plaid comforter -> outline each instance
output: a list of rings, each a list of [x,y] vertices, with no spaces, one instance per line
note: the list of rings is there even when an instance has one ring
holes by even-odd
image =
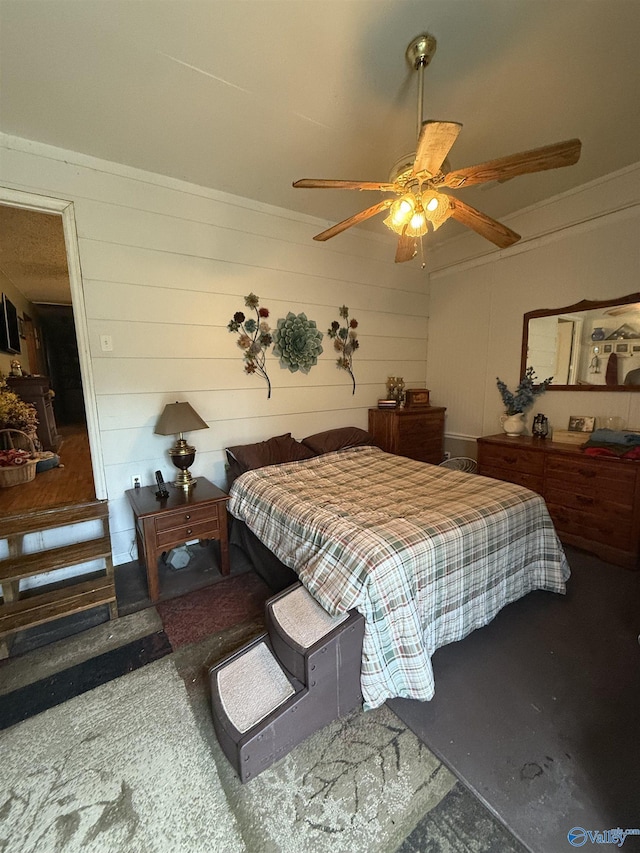
[[[298,574],[303,584],[332,616],[355,608],[366,618],[361,679],[365,708],[375,708],[392,696],[431,700],[435,690],[430,657],[438,647],[458,640],[492,620],[501,608],[537,588],[563,593],[570,570],[542,497],[522,487],[389,454],[372,447],[356,447],[305,460],[250,471],[235,480],[228,508],[284,563]]]

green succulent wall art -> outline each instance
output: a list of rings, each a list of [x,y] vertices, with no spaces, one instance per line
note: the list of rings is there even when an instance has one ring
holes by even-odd
[[[323,351],[321,343],[323,335],[317,328],[315,321],[309,320],[304,312],[296,315],[292,312],[288,312],[287,317],[277,320],[277,326],[273,331],[273,339],[274,343],[273,354],[280,359],[281,366],[287,368],[292,372],[300,371],[305,374],[309,372],[312,366],[317,364],[318,357]]]

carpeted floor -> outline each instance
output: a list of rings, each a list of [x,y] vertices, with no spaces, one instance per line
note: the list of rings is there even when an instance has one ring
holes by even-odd
[[[317,733],[247,785],[241,785],[219,747],[212,727],[206,684],[206,668],[263,630],[262,602],[268,593],[259,580],[242,575],[97,627],[7,661],[0,668],[0,762],[5,783],[0,798],[0,848],[16,853],[59,851],[88,853],[118,849],[180,853],[220,850],[248,853],[330,853],[369,851],[415,853],[522,853],[523,848],[402,721],[386,707],[367,713],[357,712]],[[214,589],[221,589],[217,610],[220,619],[241,619],[240,623],[220,628],[202,639],[192,628],[204,601],[216,611]]]
[[[575,827],[595,833],[617,828],[640,830],[640,644],[640,574],[609,565],[577,549],[565,548],[572,571],[565,597],[536,591],[503,610],[490,625],[476,631],[462,641],[440,649],[433,656],[437,695],[427,704],[397,698],[388,704],[436,754],[485,802],[534,853],[551,853],[571,849],[567,834]],[[640,836],[627,837],[624,850],[640,850]]]

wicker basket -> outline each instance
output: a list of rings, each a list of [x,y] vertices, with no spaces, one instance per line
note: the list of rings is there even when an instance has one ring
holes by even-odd
[[[0,431],[0,436],[7,434],[5,441],[13,449],[13,441],[10,434],[13,433],[20,435],[25,439],[33,457],[22,465],[6,467],[0,467],[0,488],[5,488],[29,482],[34,480],[36,473],[37,460],[36,455],[36,450],[32,440],[29,436],[21,431],[13,429],[4,429]]]

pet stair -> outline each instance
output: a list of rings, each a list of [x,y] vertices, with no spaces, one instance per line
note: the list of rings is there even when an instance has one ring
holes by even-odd
[[[335,719],[345,715],[361,704],[360,675],[364,619],[356,610],[339,617],[331,617],[312,597],[301,584],[298,583],[266,601],[265,608],[267,631],[210,668],[209,675],[214,728],[221,747],[243,783],[252,779],[312,734]]]

